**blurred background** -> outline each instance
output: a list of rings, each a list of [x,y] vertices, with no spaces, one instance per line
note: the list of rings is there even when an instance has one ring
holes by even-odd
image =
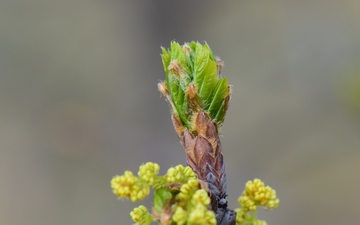
[[[355,0],[269,1],[119,1],[113,0],[13,1],[1,0],[0,5],[0,225],[133,224],[128,213],[139,204],[150,206],[150,198],[140,203],[119,200],[111,193],[110,182],[112,177],[127,170],[137,171],[140,164],[149,161],[160,163],[164,174],[168,167],[185,163],[185,155],[172,127],[168,106],[157,90],[157,83],[165,77],[160,57],[160,46],[169,47],[170,41],[207,41],[215,53],[225,61],[223,72],[233,86],[233,94],[222,132],[222,141],[227,172],[230,207],[234,208],[247,180],[259,178],[276,190],[281,201],[279,209],[269,212],[261,209],[258,217],[272,224],[294,225],[313,224],[360,224],[360,194],[360,2]]]

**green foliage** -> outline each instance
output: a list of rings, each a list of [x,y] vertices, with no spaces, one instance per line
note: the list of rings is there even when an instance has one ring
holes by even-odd
[[[161,56],[166,75],[165,84],[175,108],[170,109],[178,117],[186,128],[192,130],[192,121],[193,115],[201,109],[208,113],[212,119],[217,123],[218,128],[220,128],[224,120],[230,96],[230,88],[226,78],[220,78],[220,74],[222,63],[221,59],[216,59],[207,43],[203,45],[197,42],[186,43],[182,46],[176,42],[172,41],[169,50],[162,48],[162,52]]]
[[[155,209],[157,213],[161,213],[162,210],[166,202],[172,198],[172,194],[170,190],[166,189],[159,189],[155,191],[154,196],[154,209]]]

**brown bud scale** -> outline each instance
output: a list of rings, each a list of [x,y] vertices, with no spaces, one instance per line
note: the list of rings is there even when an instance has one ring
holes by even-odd
[[[207,113],[201,110],[196,116],[194,121],[195,129],[192,133],[189,129],[185,129],[182,135],[179,135],[187,156],[187,163],[193,170],[199,179],[208,183],[208,187],[210,191],[210,195],[212,199],[212,209],[215,210],[218,208],[217,203],[218,200],[225,197],[226,193],[226,181],[225,168],[223,160],[222,150],[217,128],[215,122],[212,121]],[[173,119],[175,130],[178,130],[178,124]]]

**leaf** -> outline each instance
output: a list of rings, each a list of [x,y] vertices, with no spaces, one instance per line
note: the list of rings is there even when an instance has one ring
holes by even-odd
[[[193,78],[194,64],[194,60],[195,52],[193,48],[191,47],[191,43],[187,43],[183,46],[186,46],[185,52],[186,58],[186,69],[188,77],[192,80]]]
[[[186,55],[179,43],[178,43],[174,41],[172,42],[171,43],[171,61],[174,60],[176,60],[180,62],[180,63],[184,68],[186,70],[188,69],[186,65]]]
[[[204,106],[206,110],[209,106],[211,102],[211,96],[215,89],[217,81],[217,71],[216,62],[210,60],[208,63],[207,68],[203,71],[204,75],[204,79],[203,82],[199,88],[199,93],[204,102]]]
[[[170,51],[167,51],[163,46],[162,48],[161,47],[162,51],[161,57],[165,73],[166,77],[166,82],[168,85],[168,67],[170,63],[170,59],[171,55]]]
[[[217,122],[219,129],[222,125],[222,124],[224,121],[229,104],[230,96],[230,90],[228,94],[225,98],[221,104],[221,105],[215,117],[215,121]]]
[[[224,120],[224,118],[226,113],[225,108],[225,101],[223,101],[220,106],[218,112],[217,110],[217,114],[214,117],[214,119],[218,125],[218,129],[219,128],[221,127]]]
[[[195,56],[194,68],[193,75],[195,83],[200,89],[203,82],[205,74],[203,72],[205,69],[208,63],[209,59],[209,51],[205,51],[200,43],[196,43]]]
[[[210,53],[209,56],[212,61],[216,61],[215,57],[209,45],[205,42],[204,47],[204,48],[208,49],[209,53]]]
[[[168,51],[163,47],[161,47],[162,51],[161,58],[162,58],[162,62],[164,67],[164,71],[167,72],[168,69],[166,68],[168,67],[170,63],[170,59],[171,55],[170,51]]]
[[[174,41],[172,41],[170,45],[171,59],[172,60],[178,59],[179,57],[179,53],[181,52],[181,48],[180,44]]]
[[[193,41],[192,42],[188,44],[192,49],[195,54],[197,43],[198,42]]]
[[[202,99],[204,103],[206,109],[209,105],[209,97],[211,97],[212,92],[216,85],[217,77],[217,71],[216,62],[210,59],[211,51],[206,43],[203,47],[200,43],[196,43],[195,62],[193,75],[194,79],[194,82],[197,87],[199,95]]]
[[[222,78],[220,79],[219,79],[216,85],[215,89],[211,98],[211,101],[208,110],[212,119],[215,119],[223,102],[225,98],[229,93],[228,84],[228,82],[226,78]]]
[[[181,88],[179,80],[177,79],[175,75],[171,74],[169,74],[168,80],[169,84],[169,88],[170,94],[177,111],[177,113],[184,125],[188,123],[187,120],[185,113],[184,100],[185,102],[185,94],[182,88]]]
[[[155,210],[159,213],[161,213],[162,209],[167,200],[171,199],[172,197],[171,191],[167,190],[162,188],[155,191],[154,196],[154,206]]]

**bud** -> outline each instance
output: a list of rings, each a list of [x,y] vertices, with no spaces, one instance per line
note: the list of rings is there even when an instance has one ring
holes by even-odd
[[[235,224],[236,213],[228,208],[226,198],[226,177],[221,145],[218,132],[224,120],[230,97],[230,87],[226,78],[221,78],[221,70],[223,66],[223,61],[215,57],[207,44],[202,45],[197,42],[193,42],[185,44],[181,47],[178,43],[172,42],[169,50],[162,49],[161,55],[166,75],[165,81],[159,85],[160,92],[164,95],[170,106],[174,128],[182,143],[186,153],[186,159],[188,166],[190,166],[200,181],[200,185],[205,187],[207,194],[203,195],[195,196],[197,200],[205,201],[206,197],[206,204],[196,204],[196,210],[189,214],[189,223],[196,222],[200,224],[210,224],[231,225]],[[178,197],[182,199],[188,199],[199,186],[199,182],[194,183],[189,182],[181,187]],[[210,203],[209,207],[212,211],[207,212],[205,205]],[[205,214],[209,216],[208,221],[205,223]],[[177,215],[182,215],[179,210]],[[165,83],[166,87],[162,87]]]
[[[192,119],[193,119],[195,114],[201,110],[209,114],[212,121],[215,121],[218,130],[223,123],[230,98],[230,88],[226,78],[221,78],[221,71],[224,65],[222,60],[214,56],[210,48],[205,42],[204,46],[197,42],[193,42],[187,43],[181,46],[176,42],[172,42],[169,50],[162,48],[162,53],[161,55],[166,75],[165,81],[158,87],[160,92],[164,95],[170,106],[172,113],[176,114],[185,127],[190,130],[194,130]]]

